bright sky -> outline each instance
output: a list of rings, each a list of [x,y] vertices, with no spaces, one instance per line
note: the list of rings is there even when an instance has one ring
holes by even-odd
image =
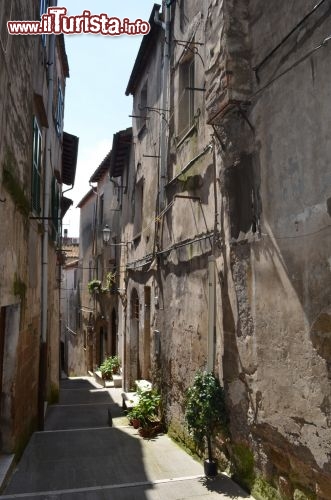
[[[79,137],[79,149],[75,185],[73,190],[68,192],[66,196],[73,199],[74,203],[65,216],[62,228],[67,228],[69,237],[79,237],[79,210],[75,207],[90,188],[89,179],[111,148],[114,133],[131,125],[132,101],[132,96],[125,96],[126,87],[138,52],[142,37],[123,35],[115,37],[88,34],[66,36],[65,40],[70,70],[70,77],[67,81],[65,100],[64,130]],[[85,10],[90,10],[92,14],[98,15],[104,13],[109,17],[127,18],[131,21],[138,19],[148,21],[154,4],[153,0],[58,0],[58,6],[67,8],[67,15],[80,15]]]

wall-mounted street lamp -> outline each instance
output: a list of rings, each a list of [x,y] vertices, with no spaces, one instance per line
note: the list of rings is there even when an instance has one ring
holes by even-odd
[[[103,235],[103,241],[106,245],[108,243],[110,239],[111,231],[110,227],[106,224],[102,231]]]
[[[113,243],[109,243],[110,239],[111,232],[111,228],[106,224],[102,231],[103,237],[103,243],[104,241],[105,245],[112,246],[126,246],[130,243],[129,242],[125,243],[126,242]]]

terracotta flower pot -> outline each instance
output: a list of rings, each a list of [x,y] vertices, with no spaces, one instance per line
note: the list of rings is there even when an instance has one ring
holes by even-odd
[[[132,418],[130,422],[134,428],[134,429],[138,429],[141,425],[141,423],[139,419],[135,418]]]
[[[139,431],[138,431],[141,437],[146,438],[151,437],[153,434],[153,428],[149,427],[143,427],[139,428]]]

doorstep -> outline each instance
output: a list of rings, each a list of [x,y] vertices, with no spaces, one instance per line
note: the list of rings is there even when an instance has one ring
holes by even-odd
[[[13,454],[4,454],[0,453],[0,492],[3,490],[6,485],[6,483],[9,478],[9,476],[13,469],[15,464],[15,455]]]
[[[118,388],[122,387],[122,375],[120,374],[113,374],[112,376],[113,382],[113,386]]]

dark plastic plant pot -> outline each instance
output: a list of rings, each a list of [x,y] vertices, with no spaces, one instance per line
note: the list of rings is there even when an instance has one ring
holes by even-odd
[[[204,462],[204,470],[205,476],[210,477],[215,477],[217,474],[217,462],[213,460],[206,459]]]

